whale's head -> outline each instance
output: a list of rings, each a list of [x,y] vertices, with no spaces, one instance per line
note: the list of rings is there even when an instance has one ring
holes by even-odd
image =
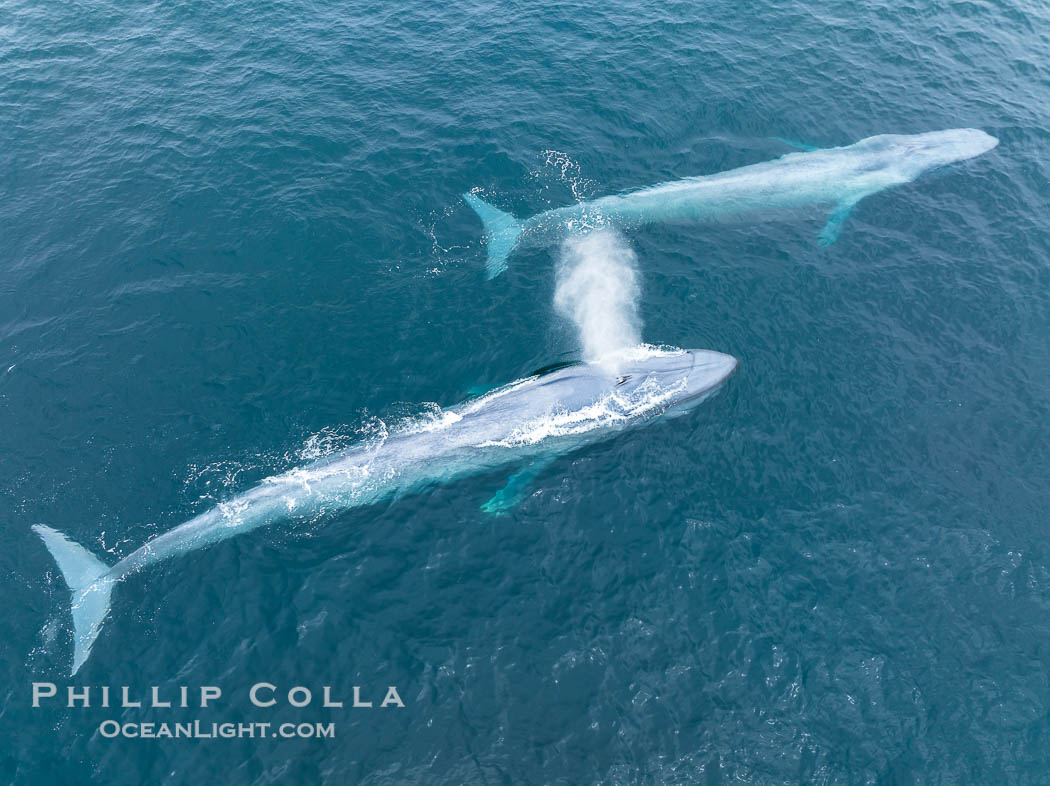
[[[979,129],[962,128],[911,135],[882,135],[869,138],[862,143],[870,152],[885,155],[888,163],[910,180],[932,169],[979,156],[997,146],[998,139]]]
[[[633,398],[654,397],[660,398],[662,411],[683,411],[692,407],[719,389],[736,369],[739,362],[732,356],[709,350],[660,350],[650,347],[640,347],[617,359],[615,365],[615,390],[617,394]]]

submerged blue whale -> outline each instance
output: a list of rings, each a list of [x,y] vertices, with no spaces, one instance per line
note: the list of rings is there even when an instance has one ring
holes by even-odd
[[[778,159],[707,176],[692,177],[543,212],[523,221],[490,205],[472,192],[463,196],[484,223],[488,257],[486,268],[489,279],[506,269],[508,255],[518,246],[548,244],[575,228],[592,227],[610,223],[626,227],[664,221],[711,221],[760,215],[767,211],[825,206],[832,212],[818,239],[822,246],[834,242],[853,205],[865,197],[891,187],[910,182],[929,170],[980,155],[995,147],[999,140],[978,129],[956,129],[912,135],[882,135],[870,137],[849,146],[788,154]]]
[[[613,367],[584,363],[564,366],[517,381],[443,411],[438,417],[414,422],[373,443],[356,446],[303,467],[280,474],[157,537],[110,567],[50,526],[34,525],[56,562],[71,592],[74,633],[73,675],[83,665],[109,611],[111,592],[118,581],[162,560],[173,558],[259,527],[283,521],[311,521],[324,514],[375,503],[393,495],[420,491],[430,485],[509,466],[520,470],[482,508],[489,512],[504,512],[520,499],[531,477],[553,458],[632,426],[684,412],[718,389],[737,367],[733,357],[705,350],[675,350],[642,346],[629,351]]]

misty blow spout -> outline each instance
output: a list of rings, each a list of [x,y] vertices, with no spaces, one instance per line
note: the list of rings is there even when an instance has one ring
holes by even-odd
[[[556,271],[555,308],[560,314],[573,322],[577,330],[584,360],[599,363],[640,342],[640,322],[638,312],[640,289],[635,255],[621,234],[611,228],[604,228],[564,239]]]

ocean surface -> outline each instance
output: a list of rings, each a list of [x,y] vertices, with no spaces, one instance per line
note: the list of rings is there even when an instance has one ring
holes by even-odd
[[[1035,0],[785,0],[773,3],[512,2],[13,2],[0,5],[0,591],[0,782],[24,784],[635,784],[1048,784],[1050,779],[1050,8]],[[954,127],[977,127],[1001,139],[995,151],[861,201],[834,246],[816,244],[825,217],[634,228],[621,238],[637,272],[634,331],[647,342],[720,350],[741,360],[726,389],[687,416],[634,431],[554,461],[505,517],[479,510],[507,477],[493,472],[299,526],[265,528],[139,573],[120,584],[92,657],[72,681],[69,591],[31,525],[48,524],[110,561],[267,477],[546,365],[579,357],[581,334],[554,301],[558,247],[520,250],[505,275],[486,282],[481,223],[460,196],[472,188],[515,216],[681,177],[714,173],[792,152],[778,137],[818,146]],[[107,718],[121,722],[334,722],[333,739],[108,739],[98,730]],[[133,699],[218,685],[223,699],[200,709],[65,707],[65,686],[130,686]],[[352,709],[354,685],[376,705],[394,684],[406,707]],[[246,694],[257,681],[279,686],[277,708],[253,708]],[[56,682],[60,700],[31,707],[32,682]],[[315,692],[310,707],[292,708],[283,696],[296,685]],[[345,708],[321,707],[323,685]]]

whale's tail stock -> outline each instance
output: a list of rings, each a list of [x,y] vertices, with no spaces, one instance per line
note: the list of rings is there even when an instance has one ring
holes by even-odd
[[[475,211],[482,220],[485,232],[488,256],[486,264],[487,278],[492,279],[507,269],[507,258],[515,246],[523,230],[523,223],[511,215],[492,206],[473,193],[468,192],[463,195],[465,200]]]
[[[109,611],[110,599],[115,579],[108,576],[110,568],[84,548],[52,528],[42,525],[34,525],[33,530],[41,537],[57,564],[71,592],[74,629],[74,653],[71,676],[75,674],[90,655],[91,648]]]

